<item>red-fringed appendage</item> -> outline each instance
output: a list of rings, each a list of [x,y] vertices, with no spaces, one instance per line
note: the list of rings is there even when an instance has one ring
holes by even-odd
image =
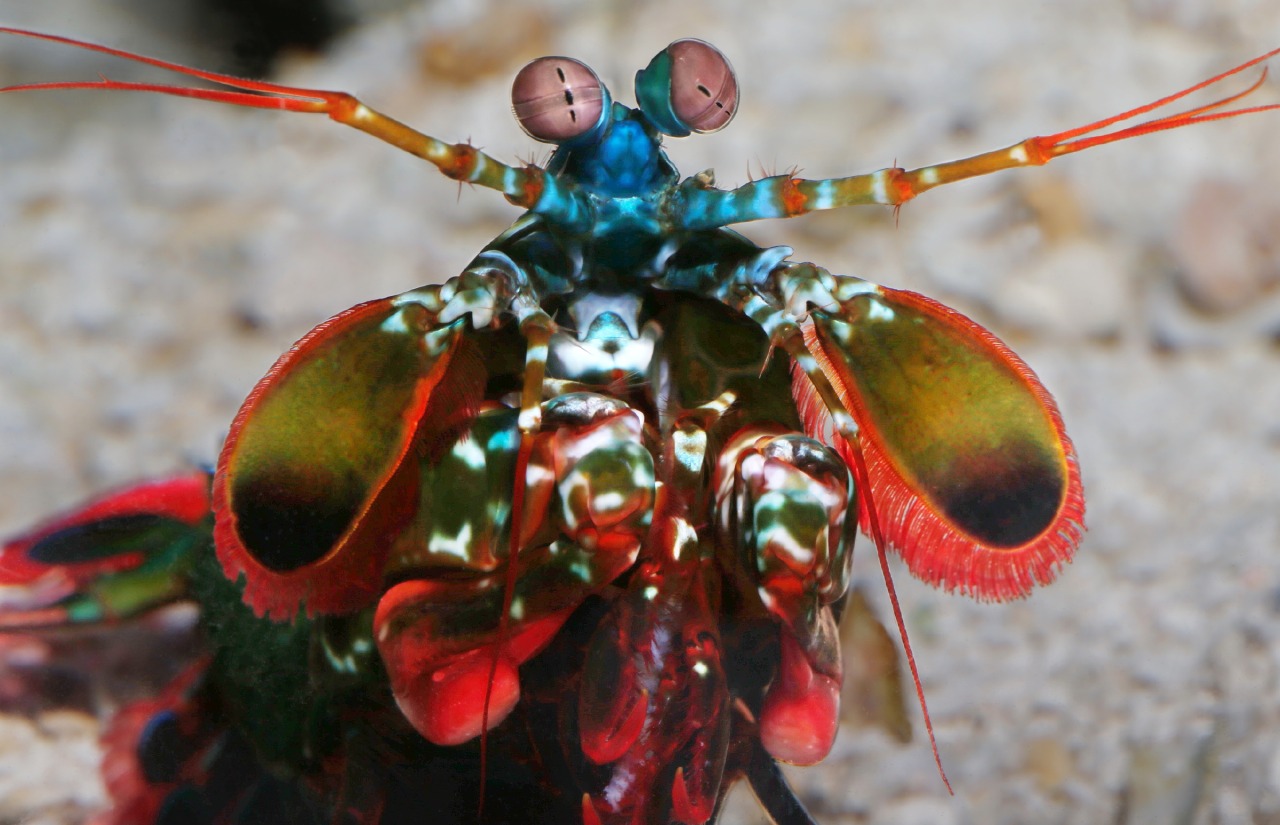
[[[214,717],[202,704],[197,692],[210,662],[205,658],[192,664],[170,683],[159,696],[125,705],[108,723],[100,739],[103,750],[102,773],[113,807],[90,821],[90,825],[133,825],[155,822],[166,797],[183,782],[200,782],[207,767],[201,758],[214,733]]]
[[[390,299],[361,304],[318,326],[281,357],[251,393],[232,424],[214,482],[215,537],[218,556],[229,579],[244,577],[244,600],[258,613],[285,620],[304,606],[309,613],[343,613],[373,604],[382,590],[382,568],[390,545],[416,511],[417,454],[432,452],[458,435],[473,416],[483,389],[485,371],[459,334],[439,352],[430,352],[424,341],[429,322],[417,305],[396,306]]]
[[[867,529],[867,501],[874,505],[885,541],[919,578],[933,585],[993,601],[1025,596],[1035,584],[1047,584],[1071,557],[1083,532],[1084,505],[1078,464],[1055,403],[1028,367],[996,337],[964,316],[916,293],[882,289],[849,299],[838,317],[816,312],[805,326],[806,343],[857,423],[871,489],[860,491],[860,524]],[[797,380],[794,391],[809,433],[816,435],[827,429],[827,414],[807,380]],[[853,462],[852,448],[837,434],[836,446],[847,461]]]
[[[0,612],[8,614],[49,605],[78,590],[82,585],[99,577],[134,569],[146,560],[145,553],[125,541],[118,546],[109,540],[115,532],[163,519],[171,519],[194,525],[209,514],[209,476],[203,472],[193,472],[177,477],[133,485],[94,499],[86,505],[58,515],[25,534],[8,541],[0,550]],[[88,534],[78,545],[93,545],[80,554],[69,548],[70,538],[82,528]]]

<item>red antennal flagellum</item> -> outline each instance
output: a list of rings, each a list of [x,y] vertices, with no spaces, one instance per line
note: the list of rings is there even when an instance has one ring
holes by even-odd
[[[1280,110],[1280,104],[1270,104],[1225,111],[1217,111],[1250,95],[1264,84],[1268,76],[1268,66],[1263,68],[1257,80],[1244,90],[1205,105],[1112,132],[1075,140],[1079,137],[1156,110],[1222,81],[1280,54],[1278,48],[1180,91],[1150,103],[1078,128],[1034,139],[1043,145],[1049,157],[1057,157],[1101,145],[1164,130],[1262,112]]]
[[[358,101],[345,93],[299,88],[242,78],[195,68],[110,47],[56,35],[0,26],[0,32],[58,43],[168,70],[244,91],[237,92],[221,90],[113,80],[101,74],[97,81],[68,81],[21,84],[0,88],[0,93],[26,91],[55,90],[104,90],[149,92],[226,103],[241,106],[313,113],[328,113],[341,122],[346,122],[333,113],[345,105],[358,105]]]
[[[872,495],[865,459],[859,446],[846,440],[854,460],[851,467],[859,490],[865,491],[860,497],[860,505],[863,509],[877,556],[910,673],[937,770],[949,794],[954,796],[954,790],[946,774],[942,761],[918,668],[888,562],[888,546],[881,528]]]
[[[1110,117],[1052,135],[1032,137],[1011,146],[963,159],[912,170],[892,169],[882,171],[886,176],[878,191],[866,195],[851,191],[849,200],[837,204],[875,202],[898,206],[930,189],[950,183],[1007,169],[1042,165],[1057,157],[1150,133],[1263,112],[1280,110],[1280,104],[1271,104],[1220,111],[1225,107],[1246,97],[1262,86],[1268,74],[1265,66],[1256,81],[1244,90],[1204,105],[1106,133],[1083,137],[1159,109],[1197,92],[1210,87],[1280,54],[1278,48],[1175,93]]]
[[[48,41],[112,56],[198,78],[241,91],[232,91],[113,80],[101,75],[98,80],[31,83],[0,88],[0,93],[45,90],[77,90],[141,91],[256,108],[328,115],[333,120],[363,131],[433,164],[446,176],[500,191],[514,204],[528,208],[536,203],[542,191],[542,171],[536,167],[518,168],[508,166],[466,144],[449,144],[419,132],[369,107],[349,93],[309,89],[247,79],[198,69],[105,46],[56,35],[0,26],[0,33]]]

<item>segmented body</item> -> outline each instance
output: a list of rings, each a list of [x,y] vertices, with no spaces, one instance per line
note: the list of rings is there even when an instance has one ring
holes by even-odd
[[[425,808],[456,805],[463,822],[485,805],[486,821],[711,822],[731,780],[745,775],[780,821],[808,821],[777,776],[774,759],[807,764],[825,757],[836,731],[841,667],[835,631],[857,525],[931,583],[986,598],[1011,598],[1051,579],[1079,542],[1084,507],[1074,453],[1052,401],[1023,363],[987,331],[931,300],[789,260],[790,248],[759,248],[723,226],[864,202],[897,205],[936,185],[995,170],[1033,164],[1098,143],[1077,129],[953,163],[817,182],[780,175],[725,193],[705,174],[681,181],[659,140],[725,126],[737,102],[731,71],[717,51],[699,41],[676,41],[637,77],[638,110],[615,104],[589,68],[563,57],[535,61],[515,81],[515,111],[532,136],[560,146],[546,169],[507,167],[470,148],[419,135],[347,96],[202,75],[268,96],[202,91],[189,96],[325,113],[432,161],[449,176],[497,189],[530,210],[451,281],[353,307],[313,330],[276,364],[240,409],[213,479],[193,476],[112,496],[6,545],[6,584],[25,589],[5,620],[13,627],[133,615],[179,596],[198,601],[211,651],[159,698],[123,712],[108,735],[116,808],[103,821],[413,821]],[[1102,142],[1199,121],[1202,110],[1103,136]],[[107,88],[159,88],[104,80]]]

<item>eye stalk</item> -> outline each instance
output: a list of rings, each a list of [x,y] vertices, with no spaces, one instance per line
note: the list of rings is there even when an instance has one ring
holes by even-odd
[[[715,132],[727,125],[735,114],[738,102],[738,88],[735,74],[727,58],[713,46],[698,39],[684,39],[673,42],[652,59],[649,65],[636,75],[636,94],[641,110],[661,132],[673,137],[682,137],[690,134]]]
[[[541,142],[560,144],[574,140],[597,129],[607,116],[610,101],[607,89],[593,70],[580,61],[566,57],[555,56],[539,58],[526,65],[516,76],[512,90],[513,111],[520,126],[529,136]]]

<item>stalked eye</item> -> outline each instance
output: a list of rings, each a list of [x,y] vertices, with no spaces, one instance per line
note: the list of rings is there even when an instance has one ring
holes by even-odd
[[[738,91],[734,71],[725,56],[712,46],[700,40],[686,39],[671,44],[667,49],[672,61],[670,98],[673,112],[696,133],[707,133],[716,131],[727,125],[736,112]]]
[[[738,97],[737,81],[731,65],[721,52],[706,42],[695,39],[685,39],[674,42],[656,56],[645,69],[636,75],[636,93],[641,109],[661,132],[676,137],[686,136],[692,132],[707,133],[716,131],[727,125],[736,112]]]
[[[578,137],[592,130],[602,121],[607,109],[608,93],[596,73],[583,63],[567,57],[544,57],[531,62],[518,73],[513,84],[512,97],[514,114],[523,130],[539,142],[562,143]]]

